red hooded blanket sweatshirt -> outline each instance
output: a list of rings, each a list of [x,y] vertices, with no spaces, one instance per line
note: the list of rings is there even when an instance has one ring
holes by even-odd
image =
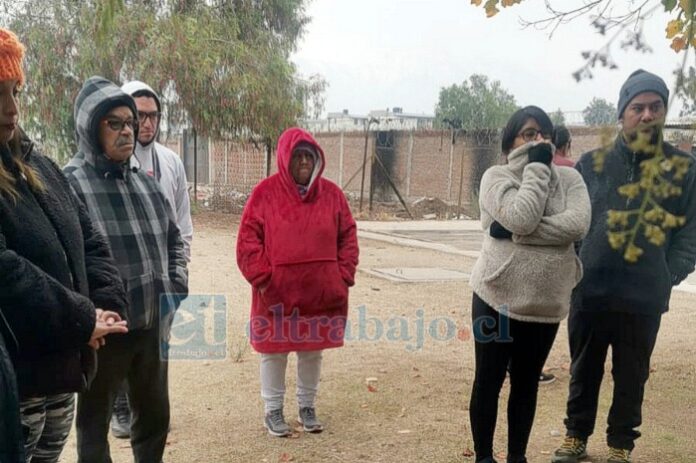
[[[359,255],[356,225],[343,192],[338,186],[321,176],[325,165],[325,157],[321,148],[310,134],[298,127],[285,130],[278,141],[277,156],[278,172],[260,182],[253,191],[244,209],[237,240],[237,263],[244,276],[252,286],[252,302],[249,331],[251,344],[256,351],[263,353],[275,353],[323,349],[343,346],[348,307],[348,288],[353,285]],[[305,195],[301,195],[290,171],[290,163],[293,150],[301,142],[311,143],[317,154],[313,175]]]

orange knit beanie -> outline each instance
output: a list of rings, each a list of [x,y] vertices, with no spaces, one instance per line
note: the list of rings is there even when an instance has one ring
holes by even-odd
[[[20,87],[24,82],[24,73],[22,67],[22,63],[25,48],[14,33],[4,28],[0,28],[0,81],[14,79],[18,80]]]

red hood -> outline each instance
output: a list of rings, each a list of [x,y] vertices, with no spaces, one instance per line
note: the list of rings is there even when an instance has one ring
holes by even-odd
[[[277,164],[278,172],[285,186],[292,191],[294,195],[298,195],[296,184],[290,172],[290,163],[293,149],[301,142],[305,142],[311,144],[315,149],[320,159],[318,163],[315,163],[315,170],[312,176],[312,180],[309,186],[309,190],[303,200],[309,199],[315,196],[320,183],[319,181],[324,170],[325,162],[325,156],[322,149],[309,132],[297,127],[285,130],[280,137],[278,141],[277,152]]]

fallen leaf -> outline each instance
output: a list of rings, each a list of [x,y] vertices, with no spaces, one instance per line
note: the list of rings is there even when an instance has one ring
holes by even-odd
[[[474,456],[474,452],[469,448],[467,448],[462,452],[462,456],[467,457],[472,457]]]
[[[368,391],[371,392],[377,392],[377,388],[374,386],[370,384],[368,384],[367,387]]]
[[[458,340],[465,342],[470,340],[471,338],[471,330],[467,327],[465,327],[458,330],[457,335]]]
[[[279,461],[280,462],[282,463],[294,461],[294,459],[293,457],[286,453],[282,453],[280,456]]]

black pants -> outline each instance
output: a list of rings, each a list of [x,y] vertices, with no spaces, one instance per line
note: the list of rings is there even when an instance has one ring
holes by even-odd
[[[507,410],[508,416],[508,444],[507,461],[511,463],[524,462],[528,442],[536,409],[539,376],[549,353],[558,330],[559,324],[534,323],[517,321],[500,314],[474,294],[472,306],[472,314],[475,342],[476,371],[470,405],[470,419],[477,461],[493,457],[493,441],[496,424],[499,394],[509,365],[511,387]],[[505,332],[509,326],[509,337]],[[482,340],[481,335],[487,338]]]
[[[571,378],[565,425],[569,436],[586,439],[592,434],[595,426],[599,394],[608,347],[612,346],[612,374],[614,381],[613,399],[608,418],[607,442],[610,447],[633,450],[635,441],[641,434],[635,429],[640,426],[642,419],[641,411],[645,384],[649,376],[650,360],[656,341],[661,319],[660,315],[653,316],[607,311],[587,311],[573,310],[570,315],[568,324],[571,355]]]
[[[79,396],[76,421],[77,431],[78,463],[111,463],[107,434],[114,401],[122,381],[126,378],[128,385],[128,398],[132,414],[131,435],[131,445],[136,463],[159,463],[162,459],[167,437],[170,415],[168,392],[168,363],[160,357],[158,328],[131,332],[124,335],[112,335],[108,337],[106,345],[98,350],[98,369],[97,374],[89,390]]]

